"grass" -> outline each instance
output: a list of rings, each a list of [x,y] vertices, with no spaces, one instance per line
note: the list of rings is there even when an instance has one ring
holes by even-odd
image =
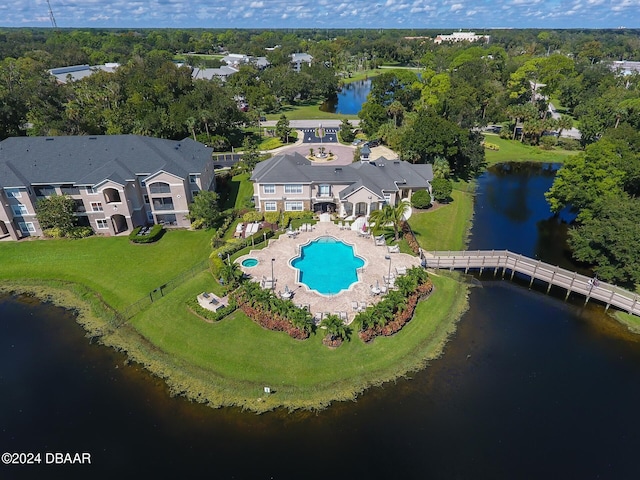
[[[93,237],[76,240],[43,240],[0,243],[0,282],[15,280],[62,280],[83,285],[100,294],[106,302],[118,309],[129,305],[159,286],[207,258],[210,251],[211,231],[169,231],[156,243],[143,245],[130,243],[127,237]]]
[[[498,151],[485,149],[486,160],[489,165],[506,162],[539,162],[562,163],[567,156],[574,155],[579,151],[572,151],[556,149],[552,150],[544,150],[538,147],[524,144],[519,141],[508,140],[500,138],[498,135],[489,134],[485,134],[487,142],[500,146]]]
[[[329,350],[321,344],[322,336],[318,334],[305,341],[293,340],[284,333],[266,331],[239,312],[215,324],[208,324],[187,311],[185,302],[196,291],[206,290],[213,280],[208,274],[203,273],[158,302],[153,311],[148,311],[135,318],[133,326],[152,344],[168,355],[172,365],[190,365],[194,374],[192,381],[200,385],[195,391],[208,382],[215,384],[215,391],[205,394],[213,405],[233,404],[260,411],[282,405],[289,408],[318,408],[335,399],[353,398],[366,387],[392,379],[423,366],[430,351],[432,358],[438,355],[458,316],[465,309],[466,299],[463,286],[451,279],[440,277],[433,278],[438,293],[419,305],[415,318],[398,334],[390,338],[378,338],[371,344],[365,344],[356,337],[335,350]],[[259,401],[263,386],[269,386],[277,392],[272,397]],[[189,385],[177,384],[171,386],[175,391],[188,392],[193,389]],[[229,392],[234,392],[234,399],[230,401]]]
[[[619,311],[614,314],[615,318],[621,323],[627,326],[629,330],[637,334],[640,334],[640,317],[624,312]]]
[[[473,195],[457,189],[452,192],[452,202],[442,206],[432,211],[419,212],[415,211],[409,219],[409,223],[415,234],[418,242],[423,249],[428,251],[439,250],[460,250],[464,249],[473,212]]]
[[[321,100],[312,100],[310,101],[294,105],[286,105],[277,113],[273,114],[269,114],[266,116],[268,120],[278,120],[282,114],[285,114],[288,120],[323,120],[330,119],[341,120],[345,118],[350,119],[357,119],[358,115],[349,115],[326,112],[320,111]]]
[[[226,188],[228,189],[224,204],[222,206],[222,210],[233,209],[240,209],[246,207],[253,195],[253,183],[249,181],[250,176],[248,173],[244,173],[233,176]]]

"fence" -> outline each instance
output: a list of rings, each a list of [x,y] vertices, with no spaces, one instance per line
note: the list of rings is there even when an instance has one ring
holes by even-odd
[[[123,309],[122,311],[117,313],[118,326],[124,323],[157,300],[161,298],[166,294],[170,292],[185,281],[196,276],[204,270],[209,268],[209,260],[208,259],[199,263],[188,270],[173,278],[164,284],[159,286],[150,292],[144,297]]]

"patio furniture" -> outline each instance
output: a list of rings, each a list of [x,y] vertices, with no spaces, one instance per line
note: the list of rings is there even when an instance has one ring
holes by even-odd
[[[340,230],[343,230],[344,229],[344,225],[342,221],[340,221],[339,223],[338,221],[338,226]]]
[[[368,306],[369,305],[365,302],[360,302],[359,307],[359,311],[365,311]]]
[[[200,306],[206,309],[214,312],[228,305],[227,297],[219,297],[212,293],[203,292],[197,296],[197,300]]]
[[[380,235],[375,237],[375,245],[378,246],[384,246],[386,243],[384,236],[385,235]]]
[[[347,312],[342,311],[338,311],[340,312],[337,312],[338,317],[344,322],[346,322],[348,319]]]
[[[404,275],[407,273],[407,269],[406,266],[400,266],[396,267],[396,273],[399,275]]]
[[[400,251],[399,245],[395,244],[397,245],[392,245],[387,247],[388,249],[388,253],[399,253]]]
[[[354,311],[358,311],[359,308],[358,303],[359,302],[353,301],[351,302],[352,308]]]

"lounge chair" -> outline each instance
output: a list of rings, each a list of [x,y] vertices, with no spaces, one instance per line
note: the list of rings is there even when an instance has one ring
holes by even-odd
[[[380,235],[375,237],[375,245],[378,246],[384,246],[386,243],[384,236],[385,235]]]
[[[354,311],[358,311],[359,308],[358,303],[359,302],[353,301],[351,302],[352,308]]]
[[[339,223],[338,221],[338,226],[340,230],[343,230],[344,229],[344,225],[342,221],[340,221]]]
[[[387,247],[388,249],[388,253],[399,253],[400,251],[399,245],[392,245]]]
[[[365,311],[368,306],[369,305],[365,302],[360,302],[359,307],[359,311]]]
[[[407,272],[407,270],[405,266],[398,266],[400,267],[396,267],[396,273],[399,275],[405,275]]]
[[[349,319],[348,318],[347,313],[343,311],[338,311],[340,312],[337,312],[338,317],[345,322]]]

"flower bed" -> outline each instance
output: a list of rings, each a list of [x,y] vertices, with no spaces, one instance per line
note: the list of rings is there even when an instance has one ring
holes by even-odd
[[[265,311],[248,304],[244,304],[240,308],[248,317],[261,326],[269,330],[286,332],[290,336],[296,339],[303,340],[309,338],[309,332],[294,326],[289,320],[281,317],[280,316],[269,311]]]
[[[433,290],[433,283],[428,279],[426,282],[418,286],[414,292],[407,297],[407,303],[404,309],[396,311],[392,319],[383,325],[375,325],[361,330],[358,334],[361,340],[365,342],[370,342],[378,336],[390,336],[401,330],[412,318],[416,307],[419,301],[429,296]]]

